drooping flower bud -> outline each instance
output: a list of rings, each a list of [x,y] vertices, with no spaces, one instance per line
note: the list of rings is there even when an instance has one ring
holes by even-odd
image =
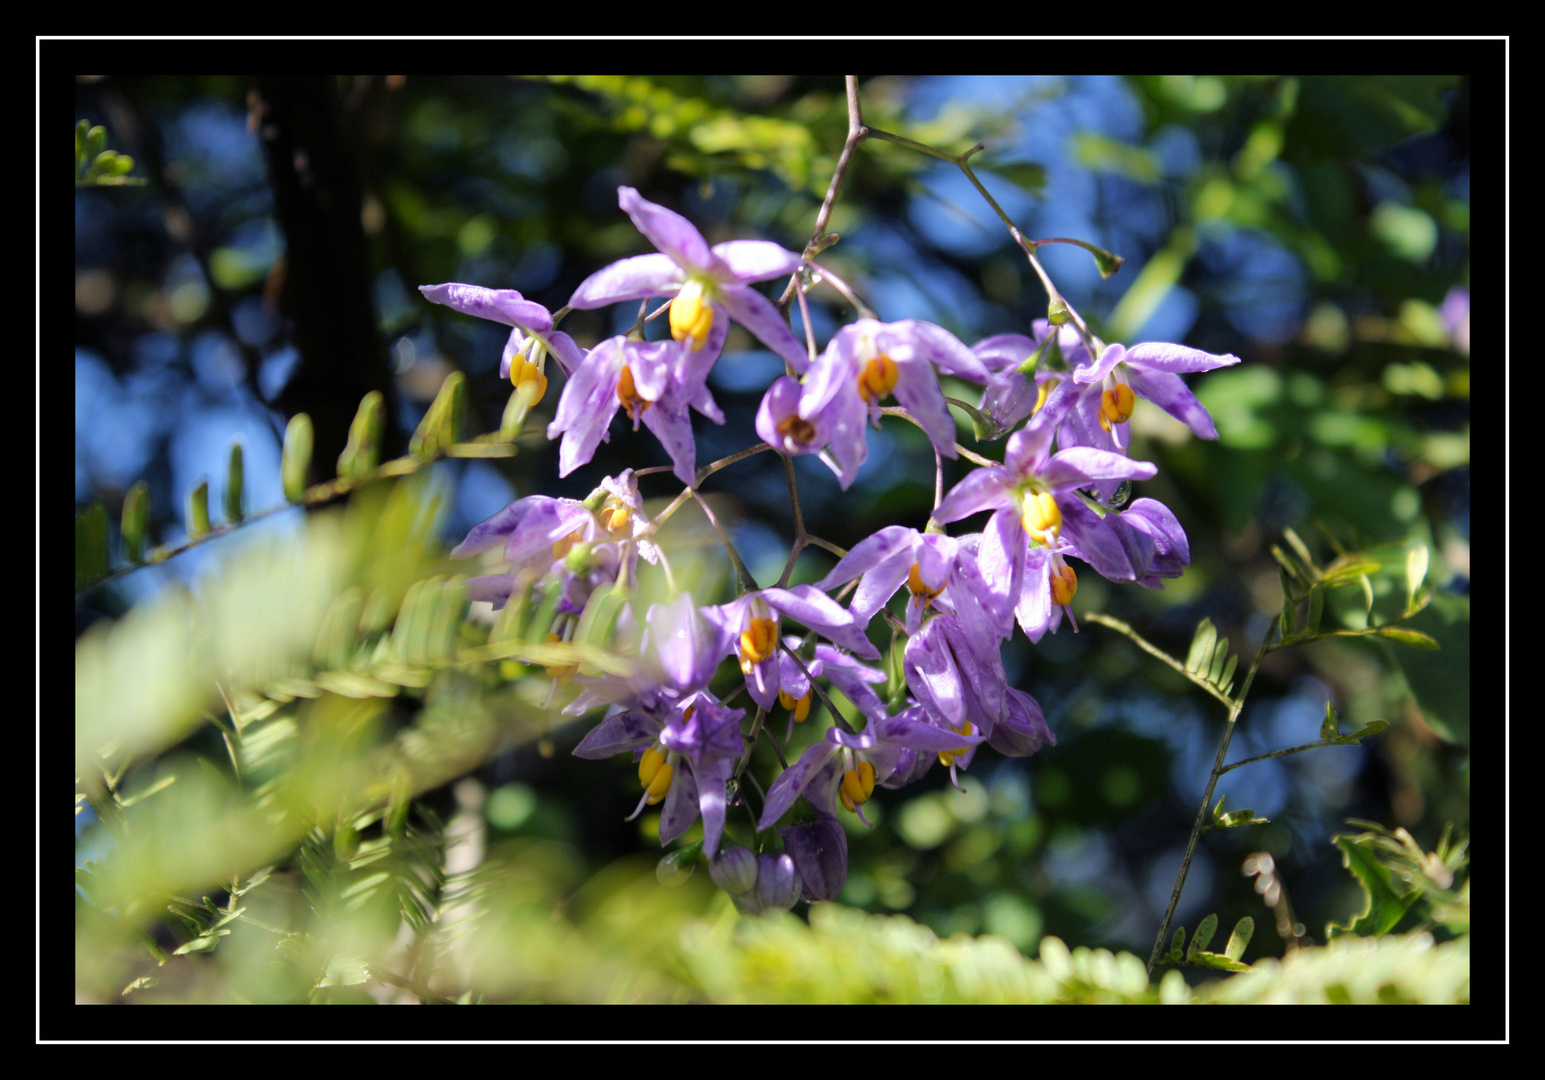
[[[800,897],[802,883],[793,857],[787,853],[780,855],[763,855],[758,857],[756,886],[753,895],[756,902],[755,913],[760,914],[791,909]]]
[[[736,844],[730,844],[721,848],[715,857],[710,861],[709,872],[711,879],[722,889],[733,897],[740,897],[750,892],[756,885],[758,868],[756,855],[749,848]]]
[[[780,830],[786,851],[793,858],[802,883],[804,899],[811,901],[834,901],[845,884],[848,867],[846,834],[841,824],[835,817],[823,814],[814,821]]]

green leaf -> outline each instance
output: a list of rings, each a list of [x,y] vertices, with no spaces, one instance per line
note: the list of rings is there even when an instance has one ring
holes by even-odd
[[[330,959],[323,974],[316,984],[316,988],[345,985],[357,985],[368,981],[370,977],[368,963],[363,957],[349,956],[341,956]]]
[[[1333,587],[1351,583],[1367,575],[1376,573],[1382,569],[1382,563],[1364,556],[1348,555],[1337,560],[1326,571],[1324,582],[1326,586]]]
[[[314,429],[309,415],[299,412],[288,421],[283,443],[281,466],[282,483],[285,496],[292,503],[302,502],[306,491],[314,446]]]
[[[1396,888],[1390,872],[1375,856],[1373,845],[1368,838],[1338,834],[1332,840],[1342,852],[1343,862],[1362,886],[1366,900],[1362,911],[1356,915],[1349,925],[1327,924],[1326,938],[1331,939],[1344,934],[1354,934],[1365,937],[1379,937],[1389,932],[1401,920],[1417,894],[1402,895],[1403,891]]]
[[[161,778],[144,790],[126,798],[121,799],[120,804],[123,808],[127,808],[171,786],[178,778],[174,775],[169,775]]]
[[[149,491],[147,482],[141,480],[132,485],[126,495],[122,511],[121,530],[124,557],[129,563],[137,564],[143,561],[149,513]]]
[[[99,502],[93,502],[75,517],[75,580],[77,590],[108,575],[109,569],[108,546],[108,525],[106,507]]]
[[[1308,633],[1313,634],[1318,632],[1323,615],[1325,586],[1317,583],[1309,590],[1305,628]]]
[[[410,440],[409,449],[411,455],[420,460],[429,460],[440,455],[453,444],[459,442],[465,405],[465,374],[453,370],[446,378],[430,407]]]
[[[1216,914],[1209,914],[1200,923],[1187,948],[1187,960],[1192,961],[1210,943],[1217,929],[1218,921]]]
[[[1390,639],[1414,648],[1429,650],[1439,650],[1440,646],[1438,642],[1426,634],[1403,627],[1393,626],[1381,626],[1374,631],[1378,636]]]
[[[1231,961],[1240,961],[1253,935],[1254,929],[1254,923],[1251,917],[1247,916],[1240,919],[1233,930],[1225,949],[1225,954]]]
[[[1219,689],[1226,695],[1230,694],[1239,658],[1238,653],[1230,656],[1217,683]]]
[[[347,444],[338,461],[338,476],[357,481],[367,477],[378,465],[384,421],[384,398],[380,391],[369,391],[362,400],[351,424]]]
[[[1215,685],[1219,684],[1222,674],[1223,668],[1228,656],[1228,640],[1225,636],[1218,641],[1208,669],[1207,681]]]
[[[1197,626],[1188,654],[1186,670],[1193,674],[1198,674],[1210,662],[1217,639],[1216,630],[1209,618],[1204,618]]]
[[[208,501],[208,481],[206,477],[200,481],[188,495],[188,515],[187,528],[190,538],[198,539],[208,534],[211,530]]]
[[[219,938],[229,935],[231,930],[221,928],[200,936],[186,943],[174,951],[173,955],[183,955],[213,951],[218,946]]]
[[[1417,609],[1416,597],[1428,571],[1430,555],[1428,547],[1424,544],[1417,544],[1408,551],[1406,564],[1407,586],[1407,595],[1406,614],[1413,614]]]
[[[244,484],[243,453],[241,442],[233,442],[231,447],[228,468],[227,482],[224,494],[224,516],[228,522],[240,522],[244,516],[243,504]]]
[[[1183,926],[1179,926],[1175,931],[1171,941],[1170,955],[1178,958],[1183,955],[1183,948],[1185,940],[1185,930]]]
[[[1332,701],[1326,700],[1326,714],[1320,730],[1320,737],[1323,741],[1336,738],[1339,732],[1339,718]]]
[[[1343,745],[1359,745],[1362,738],[1377,734],[1389,726],[1387,721],[1375,720],[1358,730],[1339,737],[1336,741]]]
[[[1283,532],[1284,538],[1302,563],[1311,573],[1306,580],[1318,580],[1321,576],[1318,571],[1313,558],[1306,546],[1293,529],[1287,527]]]
[[[1291,587],[1291,578],[1285,569],[1279,566],[1278,571],[1283,597],[1280,620],[1280,637],[1286,638],[1294,632],[1296,602]]]
[[[120,996],[126,996],[131,992],[136,990],[152,988],[159,984],[159,978],[155,976],[142,976],[135,979],[124,988]]]

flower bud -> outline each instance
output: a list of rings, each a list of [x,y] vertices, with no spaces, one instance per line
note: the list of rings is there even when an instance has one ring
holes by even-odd
[[[722,848],[710,862],[709,873],[714,883],[733,897],[742,897],[756,886],[758,873],[757,857],[750,849],[740,845],[730,844]]]
[[[793,857],[789,854],[777,855],[763,855],[758,857],[757,878],[754,894],[757,914],[790,910],[800,898],[802,883]]]
[[[847,842],[845,832],[835,817],[824,815],[809,823],[780,829],[786,850],[793,858],[803,886],[803,897],[811,902],[835,900],[845,883],[847,874]]]

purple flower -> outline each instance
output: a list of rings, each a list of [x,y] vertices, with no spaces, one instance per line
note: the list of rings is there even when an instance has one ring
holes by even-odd
[[[704,692],[690,699],[663,724],[650,713],[623,709],[608,716],[582,740],[573,753],[583,758],[598,759],[626,752],[636,753],[644,792],[630,820],[647,806],[663,802],[659,829],[662,846],[676,839],[701,815],[704,826],[704,852],[712,859],[722,838],[727,810],[726,785],[745,746],[740,726],[745,710],[724,708]]]
[[[859,807],[872,795],[874,787],[891,777],[904,750],[959,751],[984,740],[978,735],[964,735],[939,729],[909,710],[890,717],[870,718],[863,733],[850,734],[834,726],[826,731],[823,740],[808,748],[795,763],[782,773],[769,789],[757,830],[764,830],[775,824],[802,795],[821,814],[833,816],[839,803],[865,820]]]
[[[948,731],[991,737],[998,722],[1007,713],[1007,680],[1001,657],[1001,642],[984,612],[971,619],[947,613],[937,614],[907,641],[903,658],[903,669],[909,690],[931,718]]]
[[[719,356],[727,331],[727,317],[741,323],[799,373],[808,367],[808,355],[771,302],[752,289],[749,284],[791,274],[801,266],[802,257],[771,242],[746,240],[721,243],[710,248],[702,234],[682,216],[642,198],[634,188],[619,187],[619,204],[638,228],[656,247],[660,253],[625,258],[596,272],[579,285],[569,302],[573,308],[591,309],[626,300],[674,294],[670,317],[673,337],[695,355],[701,352],[709,365]]]
[[[925,431],[940,455],[955,458],[955,424],[940,388],[935,367],[979,383],[989,382],[991,375],[976,356],[943,328],[916,319],[887,324],[871,319],[861,319],[837,331],[806,377],[797,412],[808,423],[821,416],[830,447],[841,467],[837,470],[842,488],[848,488],[868,454],[863,431],[866,420],[878,429],[882,399],[893,394]]]
[[[1180,345],[1165,343],[1145,343],[1128,348],[1118,343],[1106,346],[1096,359],[1087,359],[1073,370],[1073,382],[1084,389],[1067,425],[1073,429],[1059,437],[1059,446],[1073,444],[1120,450],[1127,445],[1126,428],[1137,398],[1148,400],[1187,425],[1200,438],[1217,439],[1217,432],[1210,415],[1180,378],[1181,373],[1205,371],[1240,363],[1240,358],[1231,354],[1217,355]]]
[[[787,615],[836,644],[859,655],[877,659],[880,653],[855,624],[850,613],[812,585],[799,585],[789,589],[770,588],[747,594],[728,604],[703,610],[704,615],[720,629],[720,655],[737,654],[749,693],[759,706],[769,710],[777,699],[781,685],[778,643],[781,637],[777,612]]]
[[[468,284],[448,283],[419,287],[426,299],[464,313],[513,327],[502,355],[501,376],[519,385],[534,375],[541,390],[545,390],[546,382],[543,359],[546,351],[553,354],[566,374],[571,373],[581,361],[582,352],[567,334],[554,330],[552,317],[544,306],[525,299],[514,289],[498,290]]]
[[[948,587],[956,559],[959,541],[944,535],[920,533],[904,526],[889,526],[859,542],[816,587],[827,591],[863,574],[850,605],[854,623],[866,628],[874,615],[905,583],[911,596],[907,609],[906,626],[909,633],[916,633],[922,615]]]
[[[990,337],[972,346],[972,351],[994,377],[986,386],[978,407],[997,424],[997,434],[1004,434],[1045,405],[1047,397],[1065,377],[1040,365],[1032,378],[1018,369],[1040,349],[1049,333],[1049,322],[1037,319],[1033,325],[1034,338],[1018,334],[1006,334]]]
[[[693,356],[674,341],[642,342],[619,336],[600,343],[588,353],[566,383],[553,421],[548,425],[548,439],[564,436],[560,449],[560,477],[591,460],[598,444],[609,437],[608,426],[619,408],[625,408],[636,431],[641,421],[652,430],[673,459],[675,476],[688,486],[695,485],[695,443],[687,410],[689,405],[721,425],[725,420],[705,385],[709,362]]]
[[[508,572],[471,578],[468,585],[472,599],[490,601],[501,609],[522,580],[539,581],[553,574],[566,583],[576,573],[566,565],[573,548],[582,544],[589,548],[588,564],[599,570],[604,581],[613,581],[624,566],[631,580],[638,555],[653,564],[659,560],[658,548],[647,538],[648,520],[642,512],[642,501],[630,469],[613,478],[607,477],[586,501],[536,495],[517,500],[478,525],[451,551],[452,558],[464,558],[502,545],[505,562],[512,564]],[[560,605],[559,612],[577,614],[584,604],[581,596],[576,607]]]
[[[1055,745],[1056,741],[1044,718],[1038,703],[1029,694],[1014,688],[1008,688],[1008,711],[995,727],[987,743],[1004,756],[1023,757],[1032,755],[1044,745]]]
[[[1042,609],[1043,598],[1065,607],[1077,585],[1063,559],[1066,554],[1081,558],[1110,580],[1129,581],[1146,577],[1156,544],[1147,532],[1121,523],[1118,514],[1099,516],[1082,502],[1075,490],[1103,480],[1148,479],[1157,472],[1152,463],[1136,462],[1114,452],[1078,446],[1051,455],[1051,439],[1066,409],[1050,402],[1007,441],[1004,466],[974,470],[950,491],[933,515],[940,522],[956,521],[986,509],[996,511],[983,534],[977,557],[999,611],[1013,609],[1024,631],[1035,641],[1045,632],[1055,613]]]
[[[847,836],[841,824],[833,815],[819,814],[813,821],[779,830],[786,850],[793,859],[803,886],[803,899],[813,902],[835,900],[845,884],[848,866]]]
[[[785,375],[775,380],[764,395],[757,414],[756,427],[758,434],[776,450],[790,456],[814,453],[839,477],[845,489],[851,481],[865,452],[862,414],[843,411],[834,399],[819,403],[796,379]],[[854,463],[849,469],[836,459],[828,446],[841,448]]]

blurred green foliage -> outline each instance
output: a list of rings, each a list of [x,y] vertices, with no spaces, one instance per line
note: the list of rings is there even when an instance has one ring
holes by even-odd
[[[1045,706],[1059,745],[1026,762],[979,757],[957,793],[939,775],[866,806],[875,829],[852,828],[846,903],[764,922],[741,919],[700,873],[662,886],[653,814],[623,823],[638,796],[630,763],[572,760],[580,732],[552,712],[545,667],[607,660],[602,650],[543,651],[531,627],[469,619],[463,565],[442,556],[470,525],[519,494],[584,495],[601,475],[666,460],[652,441],[621,432],[567,482],[541,435],[558,398],[555,384],[495,462],[472,460],[505,419],[510,387],[497,378],[500,334],[417,302],[417,284],[457,280],[517,289],[556,310],[597,266],[648,249],[614,204],[620,182],[689,215],[712,241],[761,236],[798,249],[810,234],[848,125],[839,77],[628,77],[334,81],[325,107],[363,187],[377,323],[392,355],[391,396],[343,402],[341,428],[319,435],[265,387],[294,341],[283,318],[284,232],[258,161],[263,119],[236,78],[82,80],[77,113],[116,116],[152,188],[77,194],[77,357],[99,358],[113,400],[153,402],[158,433],[105,459],[92,434],[131,431],[77,405],[77,589],[208,529],[209,498],[232,520],[303,502],[304,523],[248,544],[215,526],[198,575],[158,564],[78,594],[76,993],[88,1000],[229,1001],[1468,1001],[1468,893],[1431,896],[1430,931],[1281,952],[1279,935],[1256,934],[1239,977],[1198,986],[1176,971],[1150,986],[1128,947],[1147,952],[1216,736],[1217,703],[1104,625],[1004,650],[1011,677]],[[973,163],[1031,236],[1076,230],[1127,260],[1109,281],[1047,257],[1058,284],[1107,341],[1128,341],[1190,309],[1179,338],[1246,362],[1192,381],[1222,437],[1200,442],[1154,408],[1133,415],[1133,453],[1161,470],[1143,492],[1171,506],[1191,537],[1192,568],[1160,593],[1116,588],[1085,574],[1079,608],[1118,616],[1179,659],[1203,618],[1247,657],[1283,606],[1274,548],[1292,528],[1323,569],[1350,552],[1373,560],[1364,584],[1321,590],[1321,626],[1347,630],[1408,611],[1411,553],[1422,549],[1424,607],[1403,623],[1441,646],[1330,638],[1270,656],[1241,723],[1242,757],[1310,740],[1331,696],[1352,731],[1389,722],[1375,738],[1245,768],[1261,823],[1208,834],[1194,903],[1230,924],[1269,916],[1236,867],[1248,850],[1269,849],[1308,924],[1351,923],[1365,902],[1329,837],[1349,814],[1399,827],[1430,851],[1447,821],[1469,832],[1469,344],[1450,291],[1468,284],[1469,80],[1455,77],[1164,77],[987,84],[875,77],[861,84],[866,123],[955,151],[987,143]],[[860,147],[829,227],[844,238],[822,258],[888,319],[931,318],[971,342],[1045,316],[1045,293],[975,194],[927,157],[873,141]],[[844,495],[818,467],[797,470],[809,528],[841,546],[895,523],[921,526],[932,501],[932,453],[917,432],[887,424],[874,470]],[[706,485],[755,574],[782,565],[792,527],[781,463],[752,457]],[[743,448],[763,388],[749,338],[733,336],[713,389],[730,423],[698,429],[701,462]],[[241,460],[183,461],[177,434],[234,400],[269,419],[269,445],[245,435]],[[701,603],[732,580],[712,533],[684,510],[663,541],[682,546]],[[586,345],[616,330],[609,312],[575,312],[562,327]],[[821,340],[852,312],[818,289],[812,314]],[[105,154],[109,133],[81,121],[76,163]],[[337,444],[341,487],[318,492],[333,470],[311,447]],[[381,460],[422,459],[409,479],[382,479]],[[817,579],[831,558],[811,548],[793,580]],[[202,519],[184,523],[185,499],[204,475]],[[749,805],[732,815],[731,834],[751,842]],[[323,378],[303,356],[288,379]],[[648,483],[652,511],[676,490]],[[211,338],[237,355],[212,367]],[[821,735],[807,722],[789,754]]]

